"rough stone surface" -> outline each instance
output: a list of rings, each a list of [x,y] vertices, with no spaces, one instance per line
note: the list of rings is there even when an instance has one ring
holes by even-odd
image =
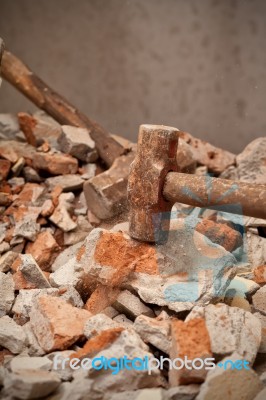
[[[265,315],[266,315],[266,286],[263,286],[253,295],[252,300],[253,305],[256,311],[258,311]]]
[[[18,113],[18,116],[20,127],[23,132],[28,143],[29,143],[36,147],[40,146],[44,143],[48,143],[50,145],[55,148],[57,147],[57,139],[61,132],[61,126],[54,120],[42,111],[38,111],[32,115],[22,112]]]
[[[120,289],[116,287],[113,287],[109,285],[108,286],[100,284],[95,288],[95,281],[93,280],[90,285],[89,288],[91,289],[92,293],[90,297],[88,299],[86,303],[85,308],[93,314],[97,314],[103,312],[106,308],[107,307],[113,304],[120,292]],[[89,280],[90,282],[90,277]]]
[[[208,167],[209,171],[214,172],[218,174],[222,172],[231,165],[235,164],[235,155],[229,152],[216,147],[206,142],[199,139],[195,138],[187,132],[180,132],[180,137],[184,140],[190,145],[193,152],[196,160],[199,164],[204,165]]]
[[[197,162],[194,156],[194,153],[190,145],[186,143],[186,141],[180,138],[178,142],[178,146],[176,155],[178,167],[179,167],[180,172],[187,173],[195,173]]]
[[[266,166],[265,162],[266,146],[266,137],[261,137],[256,139],[247,145],[243,152],[236,157],[236,161],[238,173],[240,180],[246,182],[262,184],[266,184]]]
[[[62,132],[58,140],[59,145],[62,152],[69,154],[85,162],[93,162],[97,160],[98,154],[95,148],[95,143],[90,136],[90,132],[86,128],[82,128],[64,125],[62,127]]]
[[[82,299],[78,291],[72,286],[69,286],[65,288],[61,288],[59,291],[60,295],[60,298],[66,301],[75,307],[79,308],[83,308],[84,306],[83,300]]]
[[[194,231],[192,226],[190,231],[186,228],[175,233],[164,246],[154,246],[131,240],[127,235],[120,232],[109,232],[98,228],[93,230],[85,240],[81,248],[82,254],[80,262],[86,272],[94,279],[103,284],[121,285],[138,292],[141,299],[148,303],[166,306],[175,311],[182,311],[191,309],[195,303],[205,304],[211,301],[214,296],[219,296],[224,292],[235,272],[233,266],[236,262],[235,258],[222,247],[208,241],[203,235]],[[215,286],[216,293],[212,290]]]
[[[134,324],[134,328],[139,335],[145,343],[149,343],[165,353],[169,354],[171,344],[170,325],[170,320],[168,319],[153,318],[143,315],[139,315],[135,320]]]
[[[110,169],[92,178],[88,181],[84,183],[84,191],[88,207],[89,210],[99,218],[102,219],[112,218],[125,210],[127,203],[127,181],[129,172],[129,168],[135,156],[135,152],[132,152],[116,159]]]
[[[228,368],[226,369],[217,366],[214,370],[210,370],[207,375],[205,382],[202,385],[196,400],[212,400],[215,392],[215,400],[221,400],[228,399],[233,400],[238,399],[249,400],[253,400],[256,395],[263,389],[263,384],[256,373],[251,369],[248,370],[244,368],[240,370]],[[238,361],[243,357],[235,353],[233,355],[222,360],[223,365],[227,360]]]
[[[85,197],[84,192],[82,191],[79,196],[77,201],[76,206],[74,210],[74,214],[78,216],[82,215],[83,216],[87,216],[87,212],[88,210]]]
[[[172,388],[169,389],[166,394],[166,398],[163,399],[165,400],[194,400],[199,392],[200,388],[200,385],[195,384],[191,384],[189,385],[182,385]]]
[[[48,288],[52,286],[50,284],[43,272],[38,265],[31,254],[23,254],[19,256],[20,260],[20,264],[18,269],[23,275],[26,280],[31,283],[37,288],[41,289],[44,288]]]
[[[0,159],[0,181],[6,179],[10,170],[11,166],[11,162],[7,160]]]
[[[25,215],[23,219],[16,224],[13,235],[15,237],[19,237],[27,239],[31,241],[35,241],[38,233],[40,230],[40,225],[34,221],[34,220],[31,215]]]
[[[60,287],[73,286],[80,294],[85,282],[85,274],[83,269],[77,261],[75,256],[68,261],[60,266],[54,273],[51,273],[49,279],[52,286],[56,287]]]
[[[123,313],[132,319],[134,319],[140,315],[144,315],[152,317],[154,315],[153,311],[149,308],[143,303],[140,300],[137,296],[127,290],[125,290],[120,293],[117,298],[113,305],[120,313]]]
[[[19,176],[22,170],[25,165],[25,160],[22,156],[21,159],[20,157],[12,167],[11,170],[13,176],[15,177]]]
[[[193,360],[197,358],[204,360],[205,358],[212,357],[210,338],[204,319],[200,318],[194,318],[196,319],[191,319],[187,322],[179,320],[172,320],[171,325],[171,330],[172,342],[170,352],[170,358],[172,359],[179,358],[184,359],[186,355],[189,360]],[[171,386],[177,386],[181,384],[196,383],[203,382],[207,374],[207,370],[205,368],[197,369],[192,366],[191,369],[184,367],[178,370],[173,369],[169,371],[169,381]]]
[[[266,283],[266,264],[261,266],[256,267],[253,271],[254,275],[254,279],[257,283],[261,284]],[[0,266],[1,264],[1,258],[0,260]]]
[[[42,270],[47,271],[50,269],[50,265],[52,261],[59,249],[59,246],[51,233],[47,230],[39,233],[36,239],[33,243],[29,243],[26,247],[26,254],[31,254]]]
[[[238,308],[228,306],[222,303],[215,305],[210,304],[206,308],[197,306],[193,309],[186,319],[186,321],[196,318],[204,318],[209,333],[211,344],[211,349],[214,354],[218,356],[223,356],[228,355],[236,351],[252,364],[254,361],[260,345],[261,339],[261,326],[260,321],[249,312],[243,310]]]
[[[74,354],[74,350],[66,350],[62,351],[56,351],[48,354],[47,357],[53,362],[52,371],[56,373],[60,378],[63,381],[68,381],[72,379],[73,377],[74,370],[66,363],[64,368],[62,368],[62,363],[64,359],[69,357],[69,358]]]
[[[25,322],[29,319],[29,315],[34,304],[34,302],[37,297],[46,295],[53,296],[58,296],[59,294],[59,290],[55,288],[50,288],[46,289],[34,289],[26,290],[24,289],[20,290],[18,295],[15,300],[14,304],[12,308],[12,313],[15,314],[18,319]]]
[[[114,394],[114,395],[110,397],[107,396],[103,399],[114,400],[161,400],[165,400],[164,394],[164,390],[160,388],[153,388],[149,389],[144,389],[133,391],[128,391],[121,393]]]
[[[59,298],[52,298],[48,296],[44,296],[36,299],[35,304],[30,313],[30,320],[35,334],[41,347],[47,352],[48,352],[58,349],[64,350],[83,336],[85,322],[90,318],[91,314],[87,311],[76,308]]]
[[[5,274],[1,272],[0,273],[0,317],[1,317],[9,313],[11,309],[13,302],[15,298],[15,294],[14,292],[15,288],[13,280],[11,274]]]
[[[254,294],[260,287],[257,283],[249,279],[244,278],[239,276],[235,276],[232,280],[227,288],[225,293],[224,300],[228,305],[245,309],[248,311],[252,311],[249,303],[245,298]]]
[[[24,331],[26,335],[27,347],[27,351],[30,357],[31,356],[41,356],[45,354],[44,350],[41,348],[35,335],[33,331],[33,328],[30,322],[27,322],[23,327]]]
[[[88,222],[87,218],[81,215],[80,214],[77,218],[76,222],[77,226],[75,229],[70,232],[65,232],[64,235],[64,244],[70,246],[68,245],[73,245],[82,241],[86,238],[93,228],[91,224]]]
[[[254,399],[255,400],[264,400],[266,397],[266,388],[265,388],[259,392]]]
[[[246,236],[247,240],[248,261],[249,261],[253,269],[259,266],[266,264],[266,238],[257,235],[250,232],[248,232]]]
[[[1,254],[9,250],[10,248],[10,247],[9,243],[8,243],[4,241],[0,244],[0,254]]]
[[[133,324],[133,322],[128,318],[127,318],[125,314],[120,314],[116,316],[113,318],[113,322],[114,321],[120,325],[127,329],[127,328],[131,328]]]
[[[258,352],[261,353],[266,353],[266,316],[261,314],[262,313],[257,312],[253,314],[255,316],[260,320],[261,324],[261,341],[260,346]]]
[[[10,367],[11,371],[15,373],[20,371],[23,370],[51,370],[52,366],[52,362],[50,361],[48,357],[44,356],[45,357],[37,357],[21,356],[17,356],[12,359],[10,363]]]
[[[15,260],[17,258],[18,254],[12,251],[8,251],[0,257],[0,272],[6,273],[7,272],[11,269],[11,266]]]
[[[119,315],[119,313],[115,308],[111,306],[107,306],[103,311],[102,313],[106,315],[107,316],[112,319],[117,316]]]
[[[86,180],[93,178],[95,176],[96,172],[97,165],[92,163],[89,163],[82,166],[82,173],[81,177]]]
[[[5,141],[1,141],[0,144],[0,156],[14,163],[21,157],[24,157],[25,159],[32,160],[36,152],[35,148],[32,146],[26,143],[22,143],[14,140],[7,140]]]
[[[84,335],[85,335],[87,339],[89,339],[97,335],[101,332],[108,329],[114,328],[121,327],[121,325],[105,315],[100,313],[91,317],[85,324],[84,329]]]
[[[146,356],[151,357],[151,353],[149,353],[148,348],[135,332],[132,330],[126,329],[122,330],[118,328],[114,328],[103,332],[97,336],[89,340],[80,353],[77,353],[77,357],[91,357],[93,353],[99,357],[103,356],[107,358],[116,357],[118,358],[126,356],[131,359],[135,357],[143,358]],[[114,376],[110,370],[103,370],[97,371],[92,369],[88,369],[87,377],[93,381],[90,393],[93,399],[94,392],[98,393],[99,399],[104,397],[104,394],[122,392],[126,390],[130,391],[139,389],[140,388],[149,388],[161,386],[165,384],[158,369],[151,371],[150,375],[145,371],[128,370],[124,369]]]
[[[76,159],[68,155],[57,153],[54,154],[50,153],[43,153],[39,152],[34,154],[33,159],[33,167],[39,170],[44,170],[48,172],[53,175],[57,175],[74,174],[78,171],[78,163]]]
[[[198,223],[195,228],[197,232],[199,232],[208,237],[212,242],[224,247],[227,251],[231,252],[243,244],[242,236],[239,232],[233,229],[226,224],[221,223],[217,223],[211,220],[204,219]]]
[[[61,175],[53,177],[47,178],[45,182],[47,186],[51,189],[56,188],[54,187],[59,186],[62,188],[63,192],[71,192],[73,191],[82,189],[82,188],[84,181],[79,174],[67,174],[65,175]]]
[[[36,399],[41,398],[50,394],[55,391],[60,384],[60,380],[57,374],[47,371],[37,370],[31,369],[33,370],[26,370],[15,373],[11,373],[7,375],[4,381],[4,386],[5,392],[16,398],[21,399]]]
[[[24,332],[22,327],[16,324],[11,318],[7,316],[3,316],[0,320],[0,346],[2,346],[7,349],[12,353],[17,354],[21,352],[25,347],[26,343],[26,336]]]
[[[29,166],[25,166],[23,169],[23,175],[26,181],[29,182],[38,183],[42,182],[42,179],[36,170]]]
[[[16,135],[20,132],[20,128],[17,117],[16,115],[8,113],[1,113],[0,116],[0,139],[2,139],[7,140],[5,139],[11,140],[16,139]]]
[[[49,219],[52,222],[62,230],[65,232],[68,232],[75,229],[77,225],[72,219],[69,213],[69,212],[72,208],[72,203],[74,199],[74,194],[70,192],[71,193],[62,193],[59,197],[59,202],[52,215]]]
[[[51,268],[53,272],[54,271],[55,271],[69,262],[74,257],[78,250],[81,246],[83,242],[80,242],[78,243],[68,247],[61,252],[57,257],[53,263]]]

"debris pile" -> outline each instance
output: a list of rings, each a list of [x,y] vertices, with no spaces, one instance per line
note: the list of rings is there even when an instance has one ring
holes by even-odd
[[[36,114],[0,115],[0,384],[2,399],[28,399],[81,400],[86,398],[94,400],[145,399],[171,400],[186,399],[262,399],[266,382],[266,220],[243,217],[233,219],[232,215],[211,210],[201,210],[176,203],[173,209],[168,243],[154,245],[133,240],[128,234],[127,195],[127,179],[130,165],[135,155],[136,145],[113,134],[113,138],[124,150],[107,171],[98,153],[97,148],[87,129],[60,124],[39,110]],[[203,175],[209,173],[228,179],[232,178],[253,183],[266,184],[266,138],[259,138],[250,143],[238,157],[180,131],[180,144],[177,154],[181,171]],[[153,358],[153,368],[121,368],[117,374],[110,368],[76,368],[83,360],[96,358],[112,359]],[[192,367],[170,368],[170,361],[187,359],[205,364],[202,368]],[[222,368],[228,362],[248,363],[249,368]],[[169,359],[160,370],[155,363],[162,358]],[[204,361],[214,359],[215,368],[207,369]]]

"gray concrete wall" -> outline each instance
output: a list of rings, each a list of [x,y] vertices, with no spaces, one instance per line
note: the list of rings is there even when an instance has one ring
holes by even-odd
[[[20,57],[51,86],[77,106],[85,113],[113,132],[136,139],[139,123],[154,123],[172,125],[225,148],[238,152],[251,140],[266,133],[266,53],[265,49],[266,29],[266,0],[261,0],[0,0],[0,33],[9,48]],[[0,112],[14,112],[34,109],[30,103],[5,82],[0,91]]]

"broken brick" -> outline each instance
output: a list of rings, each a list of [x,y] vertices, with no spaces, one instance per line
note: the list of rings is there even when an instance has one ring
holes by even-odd
[[[194,360],[196,366],[196,359],[200,362],[201,365],[204,365],[204,359],[212,356],[210,338],[204,319],[200,318],[190,319],[189,322],[174,319],[171,324],[172,344],[170,355],[171,359],[180,358],[184,360],[186,356],[188,360]],[[190,365],[191,369],[184,367],[178,370],[174,369],[169,371],[169,379],[171,387],[190,383],[199,383],[205,380],[207,370],[203,367],[199,369]]]
[[[78,169],[78,161],[74,158],[68,155],[57,153],[53,154],[49,153],[43,153],[39,152],[39,153],[34,154],[33,160],[33,164],[34,168],[47,171],[53,175],[75,174]]]
[[[32,243],[27,244],[25,254],[31,254],[38,264],[42,270],[46,271],[50,269],[51,264],[55,258],[59,249],[59,247],[52,234],[47,230],[38,234],[36,240]]]
[[[65,301],[56,297],[45,296],[37,298],[35,304],[32,309],[30,315],[30,320],[35,334],[41,347],[47,352],[59,349],[62,350],[66,349],[78,340],[83,337],[84,331],[84,325],[91,315],[88,311],[74,307]]]

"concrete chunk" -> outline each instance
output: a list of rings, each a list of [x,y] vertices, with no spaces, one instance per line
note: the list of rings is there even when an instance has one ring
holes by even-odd
[[[10,317],[6,316],[5,316],[1,318],[0,319],[0,346],[1,346],[7,349],[13,353],[16,354],[20,353],[25,348],[26,340],[26,336],[22,327],[16,324]]]
[[[17,258],[18,254],[12,251],[8,251],[0,257],[0,272],[6,273],[7,272],[11,269],[11,266],[15,260]]]
[[[11,309],[13,302],[15,298],[15,292],[14,294],[15,287],[13,279],[11,274],[5,274],[2,272],[0,272],[0,317],[1,317],[7,314]]]
[[[253,295],[252,300],[253,305],[256,311],[258,311],[265,315],[266,315],[266,286],[263,286]]]
[[[77,225],[72,219],[69,213],[69,212],[72,208],[71,204],[75,198],[73,193],[69,192],[71,193],[62,193],[59,197],[59,202],[52,215],[49,219],[52,222],[62,230],[65,232],[69,232],[77,227]]]
[[[241,181],[262,184],[266,184],[266,167],[265,163],[266,143],[266,137],[261,137],[254,140],[246,146],[242,153],[241,153],[236,157],[236,161],[238,173]]]
[[[187,369],[184,365],[182,369],[171,369],[169,372],[169,381],[171,386],[177,386],[181,384],[196,383],[203,382],[208,372],[203,361],[207,358],[212,357],[210,338],[204,319],[200,318],[190,319],[187,323],[181,320],[172,319],[171,328],[172,342],[170,352],[170,358],[173,359],[180,358],[184,360],[186,356],[188,360],[192,360],[194,362]]]
[[[35,334],[41,347],[47,352],[49,352],[57,349],[64,350],[83,336],[85,323],[92,316],[88,311],[76,308],[63,300],[55,297],[44,296],[36,299],[34,306],[31,311],[30,316],[30,320]]]
[[[100,313],[93,316],[85,323],[84,330],[84,334],[88,340],[89,339],[97,335],[101,332],[108,329],[112,328],[121,327],[121,324],[118,323],[114,321],[110,318],[105,315]]]
[[[46,153],[36,152],[33,157],[33,167],[37,169],[48,171],[50,174],[55,175],[75,174],[78,169],[78,161],[74,158],[68,155],[60,153]]]
[[[62,127],[62,132],[58,140],[59,145],[62,152],[69,154],[85,162],[93,162],[97,160],[98,156],[95,146],[95,142],[91,139],[89,131],[85,128],[76,127],[72,126],[64,125]]]
[[[51,189],[56,188],[54,187],[59,186],[62,188],[63,192],[71,192],[76,190],[83,189],[82,188],[84,181],[78,174],[65,174],[67,175],[63,175],[47,178],[45,182],[47,186]]]
[[[246,400],[253,400],[256,395],[263,389],[263,384],[256,373],[251,369],[242,368],[241,370],[216,366],[218,367],[209,371],[205,381],[202,385],[196,400],[212,400],[215,392],[215,400],[222,400],[226,399],[231,400],[239,399]],[[220,361],[224,366],[227,360],[231,360],[234,362],[242,359],[240,355],[235,352],[233,355]]]
[[[266,264],[266,238],[257,235],[250,232],[248,232],[246,236],[247,238],[247,242],[248,260],[251,265],[252,269],[253,269],[259,266]]]
[[[24,289],[20,290],[18,295],[15,300],[14,304],[12,308],[12,313],[16,315],[20,320],[23,319],[25,323],[29,318],[29,315],[33,306],[35,300],[40,296],[47,295],[54,296],[58,296],[59,294],[59,290],[55,288],[49,288],[47,289],[34,289],[26,290]]]
[[[50,394],[56,390],[60,384],[60,380],[57,374],[47,371],[37,370],[31,369],[33,370],[28,370],[22,371],[15,373],[11,373],[7,375],[4,381],[4,386],[5,392],[18,399],[38,399],[46,396]]]
[[[10,363],[10,367],[11,371],[15,373],[20,371],[27,370],[51,370],[52,366],[52,362],[50,361],[48,357],[37,357],[21,356],[17,356],[12,359]]]
[[[214,354],[218,356],[224,356],[232,353],[236,351],[252,364],[254,361],[260,345],[261,339],[261,325],[259,320],[249,312],[235,307],[230,307],[222,303],[215,305],[210,304],[206,307],[202,307],[196,306],[187,317],[186,321],[196,318],[204,318],[210,337],[211,345],[211,349]]]
[[[144,315],[139,315],[135,320],[134,324],[134,328],[139,335],[145,343],[149,343],[167,354],[169,354],[171,344],[170,327],[170,320],[161,320],[157,318],[150,318]]]
[[[32,255],[28,254],[24,254],[19,256],[21,261],[21,263],[18,270],[21,271],[21,272],[27,281],[35,285],[35,287],[40,289],[44,288],[48,288],[52,286],[50,284],[43,272],[38,265],[32,256]]]
[[[144,315],[152,317],[154,314],[152,310],[143,303],[141,301],[137,296],[127,290],[125,290],[119,294],[113,306],[115,308],[121,313],[123,313],[132,319],[134,319],[140,315]]]
[[[85,182],[84,187],[84,192],[89,210],[99,218],[102,219],[112,218],[125,210],[127,205],[127,181],[129,172],[129,168],[135,156],[135,152],[131,152],[128,154],[120,157],[116,159],[110,169],[96,176]]]

